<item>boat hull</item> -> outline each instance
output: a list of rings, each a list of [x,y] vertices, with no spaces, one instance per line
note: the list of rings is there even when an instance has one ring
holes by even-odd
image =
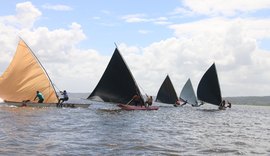
[[[57,107],[57,104],[55,103],[37,103],[25,102],[27,103],[23,102],[13,102],[5,101],[5,105],[6,104],[10,106],[23,107]],[[90,104],[86,104],[70,103],[64,103],[63,102],[62,107],[77,108],[87,108],[91,105]]]
[[[118,104],[118,108],[119,107],[124,110],[157,110],[160,108],[157,106],[151,106],[147,107],[143,106],[135,106],[123,104]]]

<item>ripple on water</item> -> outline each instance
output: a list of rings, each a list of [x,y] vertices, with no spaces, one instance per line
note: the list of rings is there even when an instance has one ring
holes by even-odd
[[[0,108],[0,155],[260,155],[267,155],[270,151],[268,138],[270,138],[269,127],[269,123],[266,119],[270,118],[270,109],[263,109],[259,107],[235,106],[230,111],[222,111],[212,110],[211,106],[209,111],[205,105],[203,108],[193,108],[189,106],[181,108],[167,107],[162,107],[157,111],[126,111],[116,110],[110,105],[109,109],[103,109],[101,105],[96,109],[92,106],[88,109],[39,109],[17,108]]]
[[[228,149],[224,148],[209,148],[211,149],[207,149],[199,151],[199,153],[208,155],[219,154],[232,154],[232,155],[240,152],[237,150]]]

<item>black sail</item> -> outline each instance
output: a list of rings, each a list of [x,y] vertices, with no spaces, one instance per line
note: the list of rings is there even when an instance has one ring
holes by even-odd
[[[137,84],[136,83],[129,69],[117,48],[116,48],[109,63],[98,84],[94,90],[87,99],[91,100],[107,102],[118,103],[124,103],[124,104],[129,102],[135,94],[140,95],[143,102],[143,99]]]
[[[217,73],[216,68],[214,62],[213,64],[206,72],[201,79],[198,86],[197,91],[197,96],[199,100],[206,102],[211,104],[218,105],[221,103],[222,99],[219,82]]]
[[[167,76],[163,82],[158,92],[156,99],[157,102],[160,102],[170,104],[175,104],[175,103],[178,99],[176,92],[170,79],[168,75]]]

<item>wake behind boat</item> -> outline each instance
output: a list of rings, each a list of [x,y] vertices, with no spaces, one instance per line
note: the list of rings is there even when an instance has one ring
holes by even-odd
[[[21,106],[40,107],[55,107],[58,102],[58,97],[54,87],[50,78],[45,69],[29,47],[23,40],[20,40],[15,54],[10,64],[6,70],[0,78],[0,98],[4,100],[7,105]],[[36,91],[41,92],[45,98],[44,99],[44,103],[39,103],[31,101],[34,100],[36,95]],[[63,105],[63,107],[87,107],[91,104],[84,105],[75,103],[70,105]]]
[[[5,103],[6,104],[10,106],[23,107],[36,107],[40,108],[45,107],[59,107],[57,103],[41,103],[25,102],[16,102],[4,101]],[[61,107],[76,108],[87,108],[91,105],[89,104],[70,103],[63,103]]]

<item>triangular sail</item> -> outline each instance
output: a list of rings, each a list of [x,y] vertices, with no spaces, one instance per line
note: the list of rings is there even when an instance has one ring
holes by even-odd
[[[194,106],[198,106],[197,98],[196,97],[192,84],[190,79],[188,79],[183,88],[180,94],[180,98],[190,104]]]
[[[170,104],[175,104],[178,99],[176,92],[170,79],[168,75],[167,75],[160,88],[157,95],[156,100],[158,102],[160,102]]]
[[[117,48],[116,48],[112,57],[105,71],[98,84],[94,90],[87,99],[106,102],[119,103],[124,103],[124,104],[129,102],[135,94],[139,95],[143,103],[143,98],[133,76]]]
[[[221,103],[222,99],[219,82],[217,73],[216,68],[214,62],[213,64],[206,72],[201,79],[198,86],[197,91],[197,96],[199,100],[206,102],[211,104],[218,105]]]
[[[0,78],[0,98],[6,101],[21,102],[27,100],[33,101],[36,95],[36,91],[40,91],[45,97],[44,103],[54,103],[58,102],[57,95],[49,77],[44,69],[34,54],[24,41],[20,40],[15,54],[12,61],[7,69]]]

